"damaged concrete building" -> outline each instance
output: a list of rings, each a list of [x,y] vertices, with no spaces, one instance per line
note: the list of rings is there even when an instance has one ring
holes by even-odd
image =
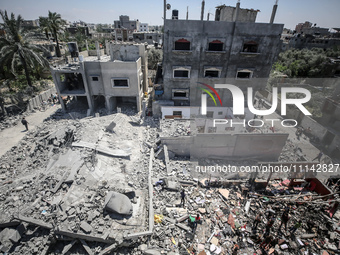
[[[114,110],[116,106],[125,103],[129,103],[133,104],[137,111],[141,111],[142,100],[144,93],[148,87],[148,81],[147,76],[148,72],[147,63],[147,52],[144,44],[117,44],[109,43],[107,46],[107,55],[100,56],[100,52],[97,53],[98,56],[87,57],[79,56],[78,62],[78,53],[74,55],[76,61],[66,65],[56,66],[51,68],[52,75],[63,109],[65,109],[65,105],[61,97],[73,96],[79,100],[83,100],[92,113],[95,108],[104,106],[110,111]]]
[[[197,83],[203,83],[211,85],[218,84],[233,84],[245,91],[247,87],[251,86],[253,91],[260,90],[264,88],[272,66],[281,49],[282,42],[280,38],[283,28],[283,24],[273,24],[277,5],[275,5],[270,23],[255,23],[257,10],[241,9],[238,2],[236,7],[218,6],[216,12],[215,21],[203,20],[204,4],[202,6],[201,20],[164,19],[164,35],[162,76],[155,88],[155,100],[159,101],[153,109],[154,114],[160,114],[160,105],[189,106],[201,106],[201,92]],[[224,107],[232,105],[232,96],[228,90],[217,89]],[[208,106],[214,106],[213,100],[208,100]]]

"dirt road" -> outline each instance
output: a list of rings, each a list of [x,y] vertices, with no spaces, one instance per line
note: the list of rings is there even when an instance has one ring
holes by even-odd
[[[59,105],[54,105],[49,108],[45,111],[44,112],[38,111],[35,112],[26,117],[26,121],[27,120],[29,124],[28,125],[29,131],[25,132],[25,127],[20,123],[17,125],[13,127],[5,129],[4,130],[0,132],[0,145],[1,143],[0,150],[0,157],[2,156],[9,150],[14,146],[25,136],[27,132],[29,132],[34,129],[42,123],[44,119],[45,119],[62,107]]]

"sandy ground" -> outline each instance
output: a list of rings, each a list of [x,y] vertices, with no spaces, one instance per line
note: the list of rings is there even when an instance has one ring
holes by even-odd
[[[0,132],[0,139],[1,143],[0,150],[0,157],[2,156],[9,150],[19,142],[26,134],[25,128],[20,122],[19,124],[13,127],[5,129],[4,130]],[[48,117],[54,113],[59,109],[62,107],[59,105],[54,105],[49,108],[45,111],[44,112],[40,111],[35,111],[37,112],[32,113],[28,116],[26,118],[29,124],[28,125],[29,131],[36,128],[38,126]]]

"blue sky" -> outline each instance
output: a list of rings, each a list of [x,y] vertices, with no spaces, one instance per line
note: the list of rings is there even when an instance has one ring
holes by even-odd
[[[0,9],[22,15],[24,19],[35,19],[41,16],[47,16],[48,10],[55,12],[60,13],[64,19],[71,21],[81,20],[90,23],[113,23],[114,20],[118,20],[119,15],[128,15],[133,20],[137,19],[142,22],[148,23],[152,25],[161,25],[163,14],[163,0],[131,0],[127,1],[107,0],[60,0],[56,1],[48,0],[1,0]],[[275,23],[284,23],[286,28],[294,29],[296,24],[301,22],[308,21],[315,23],[321,27],[340,27],[340,0],[279,0],[277,13]],[[241,8],[251,8],[260,10],[257,17],[257,22],[269,22],[273,5],[276,0],[241,0]],[[189,6],[189,19],[200,19],[201,0],[190,0],[186,1],[174,0],[167,0],[171,5],[173,9],[179,10],[179,19],[185,19],[187,6]],[[210,20],[214,19],[215,7],[223,4],[232,6],[236,6],[237,0],[205,0],[205,12],[204,19],[208,18],[206,13],[211,12]],[[167,11],[167,17],[171,17],[171,11]]]

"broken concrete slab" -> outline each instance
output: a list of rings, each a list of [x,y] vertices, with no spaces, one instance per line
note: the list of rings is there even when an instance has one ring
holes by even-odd
[[[147,249],[149,250],[145,250],[144,253],[146,255],[161,255],[161,252],[159,250],[153,249]]]
[[[80,227],[84,232],[88,234],[89,233],[92,231],[92,226],[87,223],[88,222],[82,221],[80,225]]]
[[[73,142],[72,145],[73,147],[77,147],[88,148],[92,149],[104,154],[116,157],[127,157],[131,155],[131,152],[124,150],[119,149],[115,149],[113,150],[103,146],[99,146],[93,143],[90,143],[81,141],[79,142]]]
[[[114,133],[114,128],[116,127],[116,123],[113,121],[106,127],[106,131],[112,133]]]
[[[130,200],[126,195],[119,193],[111,191],[106,195],[106,196],[104,204],[104,208],[109,211],[124,215],[131,215],[133,211],[132,204]]]
[[[70,243],[64,246],[64,247],[61,254],[64,255],[69,251],[78,240],[74,239],[76,240],[74,240]]]
[[[85,241],[86,240],[80,239],[80,241],[82,245],[86,251],[89,255],[94,255],[94,254],[88,245]]]

